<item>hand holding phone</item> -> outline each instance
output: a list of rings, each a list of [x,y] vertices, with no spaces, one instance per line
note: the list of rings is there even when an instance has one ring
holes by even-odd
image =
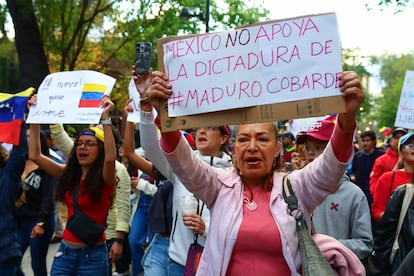
[[[152,44],[149,42],[137,42],[136,47],[135,69],[135,70],[138,75],[147,75],[149,74],[149,70],[151,66],[151,58]]]

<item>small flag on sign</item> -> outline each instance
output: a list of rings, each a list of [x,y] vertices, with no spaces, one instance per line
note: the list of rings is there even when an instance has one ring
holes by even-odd
[[[24,91],[14,94],[4,93],[0,93],[0,129],[1,127],[0,136],[0,142],[12,144],[18,146],[20,141],[19,140],[20,136],[21,124],[23,123],[26,104],[28,97],[36,90],[33,88],[29,88]]]
[[[383,127],[380,128],[379,131],[383,137],[384,137],[391,133],[392,132],[392,128],[383,126]]]
[[[324,120],[332,121],[332,122],[336,123],[337,119],[337,115],[339,114],[330,114],[332,115],[328,115]]]
[[[81,108],[91,108],[91,107],[95,108],[99,107],[107,87],[104,85],[98,84],[88,83],[83,86],[82,93],[79,103],[78,107]]]

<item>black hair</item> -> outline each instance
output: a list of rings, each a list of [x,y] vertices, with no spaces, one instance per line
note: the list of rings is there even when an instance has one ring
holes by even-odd
[[[62,176],[59,181],[59,183],[56,187],[56,200],[63,201],[64,197],[67,192],[71,192],[75,184],[79,182],[82,174],[82,169],[76,154],[76,144],[80,136],[79,134],[74,143],[74,145],[68,158],[68,161]],[[104,144],[101,140],[97,139],[99,149],[98,156],[88,171],[85,178],[86,187],[85,192],[89,191],[91,197],[93,201],[98,202],[101,197],[101,185],[103,185],[103,168],[105,156]]]
[[[369,131],[365,131],[361,133],[360,138],[362,139],[366,137],[370,137],[371,140],[375,142],[373,143],[376,144],[376,135],[374,131],[372,130],[367,130]]]

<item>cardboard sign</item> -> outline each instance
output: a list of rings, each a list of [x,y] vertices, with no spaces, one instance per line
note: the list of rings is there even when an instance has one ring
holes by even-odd
[[[325,14],[254,24],[230,31],[185,37],[170,37],[159,40],[157,44],[159,56],[159,68],[163,68],[173,86],[173,93],[161,113],[161,124],[163,131],[209,125],[232,124],[265,121],[271,121],[321,115],[340,112],[345,108],[338,86],[337,74],[342,72],[341,61],[341,50],[336,17],[334,13]]]
[[[38,90],[38,101],[37,105],[31,107],[27,120],[28,123],[35,123],[48,124],[52,123],[75,124],[98,124],[102,113],[100,105],[102,99],[104,95],[109,95],[115,83],[115,79],[102,73],[86,70],[73,71],[53,73],[48,75],[41,84]]]
[[[407,71],[405,77],[403,87],[401,93],[400,99],[396,116],[395,126],[410,129],[414,129],[414,71]]]

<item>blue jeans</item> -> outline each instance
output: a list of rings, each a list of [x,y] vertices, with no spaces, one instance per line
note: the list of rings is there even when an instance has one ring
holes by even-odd
[[[149,276],[159,276],[168,275],[169,259],[168,251],[169,247],[169,237],[165,237],[158,234],[154,234],[154,236],[142,260],[142,264],[144,269],[144,275]]]
[[[18,272],[21,261],[21,258],[19,257],[17,258],[13,258],[4,262],[0,263],[0,275],[16,275],[17,271]]]
[[[31,233],[33,229],[38,221],[38,218],[18,218],[17,230],[18,242],[23,256],[28,247],[30,247],[31,265],[33,272],[34,276],[40,276],[47,275],[47,267],[46,262],[49,245],[52,236],[54,231],[55,223],[54,213],[48,219],[44,225],[44,234],[36,238],[31,238]],[[20,267],[17,275],[24,275]]]
[[[184,274],[184,266],[181,265],[177,263],[170,259],[169,258],[168,271],[168,276],[183,276]]]
[[[105,243],[97,246],[80,248],[71,246],[62,241],[57,251],[56,251],[51,271],[51,275],[62,275],[85,276],[90,276],[94,275],[107,276],[109,267],[108,258],[108,251]]]
[[[151,239],[151,233],[149,228],[148,219],[148,209],[152,200],[152,196],[146,195],[142,192],[139,199],[137,208],[132,221],[129,236],[129,240],[131,253],[132,267],[133,275],[137,275],[143,271],[143,268],[141,264],[142,259],[145,253],[145,249],[144,247],[146,242]]]

